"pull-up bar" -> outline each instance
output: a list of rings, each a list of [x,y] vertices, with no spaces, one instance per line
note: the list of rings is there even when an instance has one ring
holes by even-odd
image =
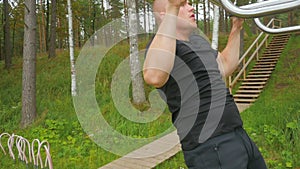
[[[295,26],[277,29],[269,28],[262,24],[258,18],[261,17],[274,14],[282,13],[296,8],[300,6],[300,0],[276,0],[262,1],[242,6],[237,6],[233,4],[230,0],[209,0],[213,3],[219,6],[221,6],[227,11],[233,15],[236,16],[244,18],[255,18],[254,20],[258,27],[264,31],[268,33],[282,33],[298,31],[300,30],[300,26]]]

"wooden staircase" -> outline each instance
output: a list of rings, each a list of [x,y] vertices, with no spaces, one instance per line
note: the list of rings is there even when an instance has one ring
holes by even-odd
[[[265,51],[261,57],[260,56],[255,65],[250,71],[246,77],[246,78],[241,80],[241,84],[239,88],[236,92],[234,96],[234,99],[237,104],[251,104],[256,101],[263,89],[271,75],[282,52],[289,39],[290,35],[288,34],[285,34],[281,35],[274,35],[271,41],[268,46],[268,47],[265,48]]]

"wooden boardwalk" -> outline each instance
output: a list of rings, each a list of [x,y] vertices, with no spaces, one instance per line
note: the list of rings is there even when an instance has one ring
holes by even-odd
[[[130,153],[125,156],[118,159],[98,169],[150,169],[154,167],[173,156],[182,149],[180,145],[178,136],[176,131],[173,131],[173,132],[160,138],[160,139],[154,141]]]

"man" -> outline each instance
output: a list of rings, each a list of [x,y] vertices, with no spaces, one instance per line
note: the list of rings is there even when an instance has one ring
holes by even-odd
[[[220,53],[212,49],[206,39],[193,33],[197,27],[195,20],[194,8],[185,0],[154,0],[153,8],[159,28],[148,48],[144,65],[143,73],[145,82],[159,89],[162,97],[167,103],[169,108],[172,113],[172,120],[175,127],[180,138],[186,164],[191,169],[265,169],[266,167],[264,160],[257,148],[242,127],[242,122],[237,107],[222,78],[231,74],[237,66],[239,57],[240,35],[240,30],[242,29],[243,19],[233,17],[233,24],[226,48]]]

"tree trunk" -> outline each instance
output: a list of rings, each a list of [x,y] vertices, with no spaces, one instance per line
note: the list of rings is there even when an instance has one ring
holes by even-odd
[[[216,50],[218,49],[218,41],[219,25],[219,7],[216,5],[214,5],[214,18],[213,27],[212,42],[212,48]]]
[[[34,121],[37,115],[36,110],[36,31],[37,27],[36,16],[36,6],[35,1],[29,0],[25,0],[24,5],[25,3],[25,14],[24,18],[25,24],[24,33],[24,37],[23,60],[23,67],[22,88],[23,86],[22,95],[22,112],[21,127],[24,128],[26,127]]]
[[[146,0],[143,0],[143,9],[144,23],[144,28],[145,32],[147,32],[146,23],[147,22],[146,17]]]
[[[207,20],[207,24],[208,22],[207,27],[207,34],[209,37],[211,33],[210,26],[210,1],[207,1],[207,6],[208,4],[207,11],[207,17],[208,15]]]
[[[56,0],[52,0],[51,3],[52,6],[51,11],[51,20],[50,35],[49,50],[49,54],[48,58],[51,58],[56,56],[56,51],[55,53],[56,47],[56,18]]]
[[[12,63],[11,58],[11,47],[10,30],[10,24],[9,7],[8,0],[4,0],[3,2],[4,14],[4,50],[5,64],[5,68],[8,69],[10,68]]]
[[[137,21],[137,28],[139,28],[140,19],[139,10],[139,0],[135,0],[135,6]]]
[[[127,36],[128,38],[129,36],[129,24],[128,15],[129,17],[128,13],[127,0],[124,0],[124,12],[125,16],[128,16],[126,17],[125,18],[125,25]],[[128,42],[129,44],[129,39]]]
[[[196,23],[198,26],[199,22],[199,0],[196,0],[195,3],[196,9],[195,7],[196,13],[195,11],[196,15]]]
[[[127,7],[129,7],[128,11],[129,27],[129,32],[130,38],[129,36],[130,42],[130,61],[131,71],[132,89],[133,103],[136,104],[141,104],[145,102],[146,100],[145,96],[143,79],[141,75],[141,69],[139,61],[138,50],[138,37],[137,39],[138,23],[136,9],[136,5],[135,0],[127,0]]]
[[[46,51],[50,50],[49,49],[50,38],[49,37],[49,33],[50,17],[50,5],[49,0],[47,0],[47,4],[46,17],[46,29],[45,27],[46,31]],[[56,0],[53,1],[53,0],[51,2],[51,4],[55,1],[56,4]],[[51,15],[53,14],[51,10]]]
[[[204,34],[208,35],[207,34],[207,26],[206,11],[206,0],[203,0],[203,20],[204,26],[203,31],[204,29]]]
[[[219,8],[220,17],[219,22],[219,28],[220,32],[224,33],[225,31],[225,27],[224,20],[225,22],[224,15],[224,10],[221,8]]]
[[[15,48],[15,40],[16,26],[17,21],[15,18],[13,26],[12,41],[12,45],[11,52],[12,50],[11,55],[12,56],[14,56],[15,52],[14,54]]]
[[[69,44],[70,54],[71,72],[71,92],[72,96],[76,96],[77,95],[76,88],[76,77],[75,66],[74,49],[73,31],[72,13],[71,2],[71,0],[69,0],[67,1],[68,5],[68,17],[69,35]]]
[[[229,25],[228,27],[229,23],[228,18],[229,17],[227,11],[225,14],[225,32],[228,33],[229,31]]]
[[[40,0],[40,6],[41,18],[40,31],[39,29],[40,33],[41,45],[39,46],[41,46],[40,50],[43,52],[47,51],[46,50],[46,40],[45,25],[45,20],[44,11],[43,0]]]

